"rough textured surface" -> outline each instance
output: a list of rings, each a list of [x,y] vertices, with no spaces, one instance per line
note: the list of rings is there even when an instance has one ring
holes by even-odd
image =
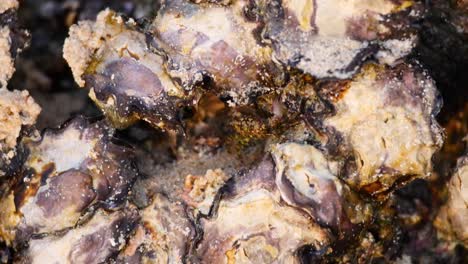
[[[18,8],[18,4],[19,5],[17,0],[5,0],[0,3],[0,13],[4,13],[6,11],[10,9],[14,9]]]
[[[440,148],[442,141],[442,132],[435,120],[435,116],[438,112],[440,102],[433,80],[416,65],[399,64],[392,69],[375,65],[369,65],[354,79],[337,87],[324,87],[324,91],[330,95],[336,114],[324,120],[324,125],[336,132],[350,148],[355,158],[356,173],[350,175],[346,180],[351,184],[370,193],[376,193],[384,191],[401,181],[407,181],[409,177],[424,177],[432,172],[431,156]]]
[[[265,39],[272,42],[276,57],[285,64],[291,65],[320,78],[329,77],[348,78],[358,70],[363,60],[372,55],[382,58],[382,62],[391,64],[400,58],[408,54],[415,42],[414,34],[410,28],[410,21],[420,16],[417,6],[413,1],[389,1],[385,0],[373,1],[307,1],[252,1],[256,3],[253,8],[258,10],[257,19],[266,25],[263,32]],[[406,17],[397,22],[398,28],[391,25],[392,16],[397,16],[405,13]],[[379,49],[382,54],[378,54]]]
[[[465,156],[459,159],[457,167],[448,184],[448,199],[445,205],[441,208],[438,216],[435,221],[435,225],[440,231],[441,235],[450,241],[459,241],[466,246],[468,245],[468,231],[466,227],[466,224],[468,220],[468,158]]]
[[[31,241],[28,251],[23,259],[18,262],[22,263],[51,263],[55,262],[64,263],[101,263],[105,262],[111,257],[116,255],[126,244],[126,240],[133,229],[138,219],[138,212],[132,208],[122,212],[107,213],[99,210],[86,225],[71,230],[62,236],[56,237],[48,237]]]
[[[455,168],[455,161],[464,151],[463,137],[467,134],[465,96],[467,45],[464,1],[342,0],[319,1],[260,0],[208,1],[94,0],[40,1],[24,0],[16,17],[16,6],[0,14],[0,28],[5,29],[5,86],[29,90],[30,94],[0,90],[0,101],[17,112],[31,110],[30,115],[3,116],[17,129],[4,128],[14,152],[0,150],[10,165],[0,165],[6,177],[0,178],[0,263],[198,263],[202,262],[237,263],[465,263],[467,254],[463,225],[466,209],[463,193],[464,157]],[[15,100],[30,102],[30,95],[44,108],[37,122],[37,129],[57,126],[78,113],[98,118],[73,118],[57,129],[40,133],[34,128],[36,107],[17,107]],[[28,37],[21,27],[31,29],[31,46],[13,63]],[[446,143],[436,119],[442,105],[441,94],[446,102],[438,118],[446,130]]]
[[[3,182],[2,177],[9,174],[13,173],[16,168],[17,152],[21,147],[17,146],[17,142],[24,128],[33,126],[35,123],[41,110],[30,95],[28,91],[8,91],[7,85],[15,70],[14,64],[17,54],[23,49],[26,44],[27,33],[23,30],[20,30],[16,22],[16,9],[19,4],[15,1],[5,1],[0,4],[0,102],[0,168],[0,186]]]
[[[34,101],[27,91],[9,91],[5,88],[0,88],[0,123],[2,124],[0,127],[0,178],[11,173],[15,170],[16,163],[15,159],[21,146],[17,146],[17,142],[24,127],[29,127],[34,125],[41,110],[41,109]]]
[[[11,57],[10,50],[11,46],[10,31],[8,27],[4,27],[0,29],[0,62],[2,66],[0,70],[0,84],[2,88],[6,87],[8,81],[13,74],[15,69],[14,66],[14,62]]]
[[[204,231],[203,239],[197,249],[197,256],[202,262],[235,263],[255,262],[260,263],[284,262],[295,263],[299,262],[297,250],[305,246],[311,246],[320,251],[329,244],[329,236],[328,232],[309,219],[301,210],[282,204],[278,190],[274,182],[274,167],[270,158],[267,158],[256,167],[235,179],[231,184],[230,188],[225,191],[215,213],[210,218],[201,220],[201,225]]]
[[[0,120],[2,124],[0,131],[0,149],[6,149],[15,147],[18,138],[21,130],[22,126],[30,126],[34,125],[41,109],[34,101],[27,91],[9,91],[6,89],[0,89]]]
[[[233,1],[222,5],[177,0],[162,2],[153,21],[139,26],[132,18],[127,20],[109,10],[100,13],[95,22],[85,21],[72,27],[64,48],[64,54],[71,67],[78,85],[91,89],[91,97],[116,125],[125,127],[139,119],[145,120],[154,126],[165,128],[178,122],[177,117],[182,110],[180,104],[191,108],[208,89],[233,105],[248,105],[254,103],[258,96],[278,90],[286,85],[291,71],[299,70],[318,78],[348,78],[358,71],[365,60],[373,56],[383,63],[392,65],[409,53],[415,45],[416,37],[411,23],[422,15],[420,6],[410,1],[399,3],[383,0],[378,3],[367,1],[284,1]],[[121,76],[120,71],[134,73]],[[137,84],[141,80],[149,80],[143,84]],[[133,79],[137,70],[140,76]],[[335,10],[344,10],[336,14]],[[210,23],[214,19],[216,24]]]
[[[7,195],[13,197],[14,203],[7,202],[2,204],[2,210],[14,213],[19,221],[15,223],[16,227],[12,227],[12,222],[4,222],[0,224],[3,230],[8,230],[7,234],[2,234],[2,240],[8,244],[21,243],[28,241],[32,236],[39,234],[49,234],[65,230],[78,224],[84,215],[91,213],[97,207],[114,210],[122,206],[137,175],[136,168],[133,167],[131,150],[111,142],[112,131],[107,128],[101,123],[91,124],[83,118],[76,118],[59,131],[48,131],[39,139],[23,138],[23,145],[28,150],[29,154],[17,179],[18,183]]]

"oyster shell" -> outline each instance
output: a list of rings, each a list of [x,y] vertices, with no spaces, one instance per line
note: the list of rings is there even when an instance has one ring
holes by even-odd
[[[335,110],[335,114],[324,119],[323,123],[331,139],[328,143],[329,147],[339,149],[346,154],[354,156],[344,176],[344,180],[355,188],[373,194],[382,193],[401,183],[417,177],[424,177],[430,174],[432,170],[431,158],[440,147],[442,143],[442,132],[435,119],[435,115],[439,112],[441,102],[433,81],[419,66],[408,64],[400,64],[393,68],[372,64],[368,64],[355,78],[350,81],[329,84],[322,87],[320,93],[332,103]]]
[[[248,1],[233,1],[229,6],[211,5],[199,5],[181,0],[174,1],[164,1],[151,26],[151,33],[154,37],[155,45],[168,55],[167,69],[171,77],[180,81],[185,89],[191,89],[198,84],[206,84],[203,86],[211,86],[223,96],[230,96],[233,102],[242,103],[250,93],[280,85],[283,81],[281,77],[282,69],[272,61],[272,51],[270,47],[260,44],[255,34],[257,23],[249,21],[243,16],[243,10],[247,5]],[[210,83],[206,83],[206,78],[210,79]],[[216,19],[216,23],[211,22]]]
[[[26,139],[24,144],[30,154],[25,162],[23,171],[19,175],[19,182],[2,202],[2,209],[13,214],[9,218],[15,217],[11,221],[0,224],[7,232],[1,236],[7,243],[27,241],[32,235],[53,233],[76,226],[80,220],[85,219],[84,215],[93,211],[96,206],[111,210],[120,209],[126,200],[129,191],[137,175],[137,171],[132,162],[132,150],[127,147],[121,146],[112,142],[112,129],[107,128],[103,122],[99,122],[92,124],[84,118],[78,117],[71,121],[63,128],[57,131],[46,131],[41,140]]]
[[[104,263],[117,254],[126,244],[127,239],[135,227],[139,218],[138,213],[135,209],[129,208],[122,211],[107,213],[100,209],[85,225],[73,229],[69,231],[64,235],[50,236],[38,239],[34,239],[29,242],[29,247],[20,262],[21,263]]]
[[[414,1],[400,1],[380,0],[376,1],[348,0],[293,0],[279,0],[271,1],[255,0],[247,9],[248,17],[263,24],[262,36],[267,43],[271,42],[275,57],[284,64],[297,68],[318,78],[334,77],[339,78],[349,78],[357,71],[364,60],[374,54],[385,63],[393,63],[398,59],[407,55],[415,44],[415,33],[410,26],[412,20],[416,19],[422,15]]]
[[[466,155],[459,159],[456,170],[448,183],[448,199],[445,205],[442,206],[434,224],[442,236],[449,241],[458,242],[462,244],[466,247],[468,246],[468,229],[465,227],[468,220],[468,156]]]
[[[0,167],[10,179],[0,189],[0,263],[10,248],[16,258],[5,260],[26,263],[240,263],[391,262],[400,256],[407,225],[416,230],[426,219],[408,219],[418,215],[399,215],[405,208],[394,208],[399,201],[392,191],[414,179],[430,176],[433,172],[432,158],[442,143],[442,132],[434,118],[441,106],[434,82],[420,66],[405,59],[415,45],[424,9],[421,1],[385,0],[179,0],[145,1],[146,10],[138,11],[133,0],[121,2],[130,15],[155,13],[153,19],[136,21],[108,9],[101,12],[94,21],[82,21],[71,27],[63,50],[77,84],[89,90],[89,96],[104,113],[114,128],[123,129],[141,120],[163,130],[183,127],[184,135],[168,131],[153,131],[142,122],[119,133],[137,147],[136,158],[132,148],[118,144],[106,122],[91,122],[79,117],[55,132],[49,130],[37,138],[30,131],[39,111],[28,95],[0,89],[0,121],[5,120],[6,127],[0,127],[0,152],[13,164]],[[451,196],[437,219],[450,224],[448,231],[435,221],[442,238],[467,246],[463,224],[466,217],[460,177],[454,177],[449,185]],[[0,83],[5,86],[12,73],[13,60],[21,34],[10,23],[17,1],[7,0],[0,6],[0,31],[0,61],[6,66],[0,69]],[[81,5],[72,0],[49,8],[70,8],[66,24],[78,17],[88,16],[107,1],[100,1]],[[410,250],[419,246],[410,244],[430,237],[429,230],[408,242]],[[460,166],[457,176],[465,172]]]
[[[319,252],[325,252],[330,240],[330,235],[327,230],[323,229],[308,217],[306,213],[281,202],[281,195],[275,184],[274,162],[269,158],[265,158],[258,166],[238,177],[233,178],[224,192],[211,217],[200,219],[200,225],[203,231],[203,237],[196,248],[196,256],[202,262],[229,263],[299,263],[300,259],[299,248],[310,247]]]
[[[179,202],[174,202],[170,200],[164,195],[160,193],[156,193],[152,198],[151,205],[140,211],[141,217],[140,227],[130,241],[128,246],[121,254],[117,260],[118,263],[184,263],[191,245],[195,239],[195,228],[185,210],[185,207]]]
[[[384,63],[393,64],[412,50],[416,38],[408,24],[419,17],[418,6],[409,0],[399,4],[389,0],[380,0],[376,3],[369,1],[244,1],[209,1],[217,4],[195,1],[178,0],[162,2],[153,21],[142,29],[131,18],[127,21],[110,10],[102,11],[95,22],[85,21],[71,27],[69,36],[64,47],[64,56],[72,69],[76,82],[91,89],[90,96],[114,123],[117,127],[125,127],[140,119],[145,120],[154,126],[164,128],[173,126],[182,107],[192,107],[207,89],[234,105],[252,104],[257,96],[277,90],[287,84],[289,72],[298,69],[319,78],[331,77],[344,78],[351,77],[368,57],[375,55]]]
[[[339,166],[337,162],[327,160],[323,154],[313,146],[294,143],[285,143],[273,146],[272,155],[275,161],[276,175],[276,184],[281,194],[282,199],[290,205],[305,211],[310,214],[313,219],[319,223],[329,227],[337,233],[350,233],[354,225],[363,224],[370,221],[372,213],[370,205],[363,202],[356,193],[352,192],[348,186],[337,177]]]
[[[70,36],[66,41],[64,47],[64,56],[71,68],[76,81],[81,86],[85,86],[90,89],[90,96],[116,127],[126,127],[140,119],[146,120],[154,126],[163,128],[175,120],[177,116],[174,101],[170,99],[170,95],[182,96],[183,92],[175,85],[166,73],[163,64],[163,56],[150,52],[146,45],[145,35],[135,29],[137,25],[133,20],[126,21],[114,12],[109,10],[100,12],[95,22],[89,21],[83,21],[71,27]]]

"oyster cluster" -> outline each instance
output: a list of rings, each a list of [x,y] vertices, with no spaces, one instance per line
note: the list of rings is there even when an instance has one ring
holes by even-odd
[[[387,255],[385,246],[398,238],[398,223],[387,203],[393,192],[417,179],[425,179],[435,175],[433,158],[443,144],[443,131],[435,119],[442,105],[435,83],[423,65],[408,56],[418,42],[418,21],[425,16],[425,6],[417,1],[383,0],[211,0],[207,1],[163,0],[154,5],[153,16],[138,20],[109,9],[102,10],[94,20],[82,20],[71,26],[63,48],[63,55],[71,69],[76,84],[89,92],[89,97],[102,112],[105,118],[74,117],[57,129],[47,129],[41,133],[34,128],[40,109],[26,91],[10,91],[5,88],[14,70],[13,59],[19,50],[11,51],[27,34],[9,24],[2,25],[4,13],[14,17],[17,1],[3,1],[0,7],[0,61],[8,61],[0,69],[0,227],[0,262],[37,263],[307,263],[324,262],[367,263],[372,260],[394,261],[399,255]],[[462,159],[448,186],[450,196],[434,223],[443,239],[467,246],[466,183],[467,159]]]

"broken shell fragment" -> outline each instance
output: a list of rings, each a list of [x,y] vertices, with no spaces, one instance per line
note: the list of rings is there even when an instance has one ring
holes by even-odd
[[[408,64],[400,64],[393,68],[369,64],[354,79],[337,85],[325,86],[321,88],[321,93],[325,95],[335,108],[335,114],[326,118],[323,122],[330,134],[335,134],[341,147],[348,148],[349,154],[342,155],[353,155],[354,159],[349,166],[355,166],[355,170],[349,169],[343,177],[345,181],[355,188],[372,194],[376,194],[384,192],[399,184],[417,177],[425,177],[432,171],[431,157],[440,147],[442,143],[442,132],[435,119],[440,107],[440,101],[433,80],[420,67]]]
[[[13,188],[12,193],[9,197],[14,197],[14,203],[5,203],[9,212],[14,211],[20,219],[17,224],[17,230],[12,230],[11,226],[6,227],[12,232],[2,238],[9,243],[13,243],[12,237],[21,242],[36,234],[49,234],[76,226],[86,213],[91,213],[96,206],[111,210],[119,209],[126,200],[129,191],[137,175],[137,171],[132,162],[132,149],[112,143],[112,129],[107,128],[103,122],[91,123],[83,118],[79,117],[71,121],[62,129],[55,131],[46,131],[39,141],[25,139],[25,146],[30,153],[24,165],[24,171],[20,175],[19,184]]]

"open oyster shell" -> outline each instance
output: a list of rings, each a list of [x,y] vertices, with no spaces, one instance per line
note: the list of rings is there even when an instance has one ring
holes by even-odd
[[[222,95],[231,97],[233,102],[240,103],[248,99],[249,94],[281,85],[282,81],[282,71],[279,65],[275,64],[272,59],[272,48],[261,44],[255,34],[258,23],[254,21],[248,21],[242,11],[247,7],[248,1],[233,1],[229,6],[195,4],[182,0],[175,1],[164,1],[151,26],[151,33],[154,37],[154,42],[168,57],[167,68],[171,77],[180,81],[185,89],[192,89],[194,85],[205,85],[205,88],[213,88]],[[209,78],[208,84],[205,78]]]
[[[128,245],[118,258],[116,263],[185,263],[190,248],[195,239],[195,227],[189,217],[183,204],[169,200],[165,195],[158,193],[153,195],[151,205],[140,211],[141,217],[139,228],[135,233]]]
[[[281,0],[269,1],[258,0],[250,1],[251,5],[247,9],[247,16],[255,21],[262,22],[262,38],[273,47],[275,57],[284,64],[297,68],[318,78],[332,77],[341,78],[349,78],[357,71],[364,60],[373,55],[381,57],[383,63],[392,63],[410,52],[415,43],[416,38],[414,32],[410,27],[411,21],[422,15],[413,1],[400,1],[380,0],[376,1],[346,0],[320,0],[316,1],[310,0],[293,1],[289,0]]]

